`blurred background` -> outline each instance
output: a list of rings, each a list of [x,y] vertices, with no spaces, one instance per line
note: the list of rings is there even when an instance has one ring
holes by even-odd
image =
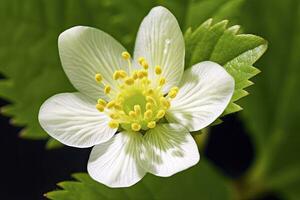
[[[268,50],[255,65],[262,72],[250,80],[256,84],[246,89],[251,94],[237,102],[244,108],[240,112],[225,116],[222,124],[212,127],[203,141],[201,152],[203,163],[207,163],[214,176],[200,177],[203,181],[202,188],[192,199],[207,199],[300,200],[300,135],[299,131],[300,107],[300,0],[181,0],[126,0],[54,0],[50,1],[42,0],[0,0],[0,20],[1,24],[0,39],[0,105],[1,109],[0,124],[1,184],[0,182],[1,199],[15,199],[32,200],[47,199],[42,195],[58,188],[57,183],[70,179],[73,172],[85,172],[90,149],[80,149],[64,147],[42,131],[37,122],[38,109],[42,102],[53,94],[74,90],[62,71],[57,50],[57,37],[62,31],[75,25],[84,25],[96,27],[111,34],[132,52],[136,33],[141,21],[151,8],[157,5],[165,5],[177,18],[184,33],[188,27],[196,28],[210,17],[217,21],[229,19],[229,25],[240,24],[242,32],[258,35],[266,39],[269,45]],[[226,196],[221,196],[224,192],[220,185],[226,189]],[[201,197],[202,189],[206,195]],[[66,200],[71,198],[56,198]]]

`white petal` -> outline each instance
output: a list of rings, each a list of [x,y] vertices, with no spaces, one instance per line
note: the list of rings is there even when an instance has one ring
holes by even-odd
[[[100,113],[95,107],[95,103],[85,96],[81,94],[77,93],[63,93],[54,96],[45,101],[41,107],[39,113],[39,121],[44,130],[51,136],[66,145],[71,146],[83,148],[88,147],[104,142],[108,140],[113,136],[117,129],[112,129],[108,127],[108,123],[110,119],[104,113]]]
[[[205,61],[197,64],[185,71],[183,77],[178,95],[172,102],[171,107],[167,112],[166,117],[168,121],[180,123],[190,131],[197,131],[207,126],[216,120],[220,116],[227,106],[232,96],[234,89],[234,79],[227,73],[225,69],[216,63],[208,61]]]
[[[105,143],[95,146],[92,150],[88,163],[88,172],[91,177],[97,181],[106,185],[110,187],[128,187],[136,183],[143,178],[146,173],[144,169],[138,164],[143,143],[143,139],[141,133],[129,132],[121,132],[116,134],[112,139]]]
[[[65,71],[72,84],[81,92],[94,99],[98,99],[100,95],[103,98],[108,98],[103,93],[103,84],[97,84],[94,77],[96,73],[100,73],[107,84],[108,84],[113,88],[117,88],[116,83],[112,77],[114,70],[121,69],[127,70],[127,61],[123,60],[121,54],[126,49],[109,35],[102,31],[94,28],[78,26],[67,30],[60,35],[58,40],[59,52],[62,64]]]
[[[197,146],[193,138],[190,134],[187,129],[182,126],[178,124],[161,124],[153,129],[151,129],[146,133],[144,137],[146,144],[146,148],[148,163],[145,168],[151,173],[156,175],[165,177],[170,176],[176,173],[186,169],[194,165],[199,161],[200,157]]]
[[[164,88],[164,92],[168,91],[172,86],[178,85],[182,76],[184,68],[184,61],[185,49],[183,37],[178,23],[176,19],[169,10],[163,7],[159,6],[152,9],[148,15],[144,19],[139,29],[136,41],[134,55],[136,61],[140,57],[144,57],[148,62],[150,67],[149,70],[149,75],[152,80],[154,80],[154,66],[160,65],[163,71],[162,76],[166,78],[167,82]]]

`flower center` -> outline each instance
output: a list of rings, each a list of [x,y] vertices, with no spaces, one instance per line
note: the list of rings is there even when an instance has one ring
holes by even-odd
[[[141,66],[141,69],[137,70],[131,70],[131,55],[127,52],[123,52],[122,57],[128,61],[128,63],[130,74],[128,74],[123,70],[118,70],[113,73],[113,78],[117,83],[118,87],[115,91],[109,86],[99,73],[95,74],[95,79],[100,85],[100,83],[104,85],[104,92],[111,100],[109,103],[104,100],[99,98],[96,107],[100,112],[105,112],[111,119],[108,126],[112,128],[117,128],[120,126],[127,130],[137,131],[150,129],[155,127],[157,122],[164,117],[166,111],[170,106],[171,100],[176,97],[179,89],[176,87],[171,88],[167,95],[163,95],[162,89],[167,80],[162,75],[162,70],[160,66],[154,66],[155,77],[153,81],[148,78],[148,72],[149,66],[145,58],[139,58],[138,62]]]

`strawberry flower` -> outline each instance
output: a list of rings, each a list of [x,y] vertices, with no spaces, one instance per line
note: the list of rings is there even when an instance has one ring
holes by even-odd
[[[200,158],[196,143],[190,133],[205,128],[219,117],[227,106],[232,96],[234,89],[234,80],[219,64],[208,61],[199,63],[184,71],[184,64],[185,48],[183,36],[175,17],[165,8],[155,6],[143,20],[138,32],[133,57],[126,50],[122,45],[109,35],[95,28],[79,26],[68,29],[60,35],[58,40],[59,52],[63,68],[70,81],[79,92],[73,93],[64,93],[55,95],[44,102],[40,109],[39,116],[39,121],[44,130],[51,136],[66,145],[80,148],[93,147],[88,163],[88,172],[93,179],[110,187],[127,187],[133,185],[143,178],[147,172],[159,176],[166,177],[188,168],[196,164]]]

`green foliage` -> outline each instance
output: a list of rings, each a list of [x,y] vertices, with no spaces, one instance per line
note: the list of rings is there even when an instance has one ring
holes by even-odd
[[[96,27],[107,32],[123,43],[130,50],[132,50],[136,33],[141,20],[148,13],[150,9],[156,5],[163,5],[170,9],[177,17],[182,27],[197,26],[210,17],[234,19],[238,12],[238,8],[245,0],[209,0],[198,0],[194,1],[176,0],[153,1],[149,0],[141,1],[137,0],[133,0],[129,3],[122,0],[106,0],[102,1],[94,0],[88,0],[84,1],[76,0],[55,0],[42,2],[38,0],[29,0],[25,2],[21,2],[16,0],[6,0],[0,2],[0,21],[3,28],[1,32],[0,49],[0,72],[8,79],[0,80],[0,97],[1,97],[11,102],[11,104],[1,109],[2,113],[12,118],[11,123],[17,126],[25,127],[20,134],[22,138],[39,139],[45,139],[50,137],[41,129],[37,119],[39,107],[46,99],[55,94],[63,92],[72,92],[74,89],[67,79],[61,67],[57,49],[57,38],[60,33],[70,27],[77,25],[86,25]],[[59,143],[52,139],[47,144],[47,148],[51,148],[60,147]],[[202,13],[200,17],[198,13]]]
[[[189,67],[199,62],[207,60],[215,61],[225,67],[225,69],[235,78],[235,89],[234,94],[230,103],[224,112],[222,116],[235,112],[240,111],[242,108],[238,105],[235,102],[248,94],[244,89],[252,84],[252,82],[248,80],[260,72],[258,69],[252,66],[263,54],[267,48],[267,42],[262,38],[254,35],[246,34],[239,34],[240,26],[232,26],[227,28],[228,21],[222,21],[213,25],[210,18],[194,31],[189,28],[185,35],[186,51],[186,67]]]
[[[229,188],[226,184],[226,180],[221,176],[203,159],[200,164],[192,168],[169,178],[161,178],[149,174],[144,177],[142,181],[129,188],[121,189],[115,189],[109,188],[93,180],[85,173],[74,174],[73,176],[77,181],[67,181],[57,184],[64,190],[58,190],[47,193],[46,195],[49,199],[56,200],[93,200],[116,199],[185,199],[193,199],[226,200],[230,200],[231,196]]]
[[[299,91],[300,85],[300,59],[299,55],[300,47],[300,2],[297,0],[285,0],[287,1],[276,0],[272,1],[272,9],[267,1],[254,0],[246,5],[244,9],[244,14],[241,18],[246,26],[246,29],[264,35],[269,41],[271,45],[269,50],[259,64],[262,68],[263,73],[255,79],[256,84],[255,89],[253,87],[252,95],[241,104],[246,108],[243,113],[244,121],[248,128],[256,148],[256,159],[250,172],[246,178],[249,185],[255,185],[259,184],[266,190],[275,191],[282,194],[284,198],[293,200],[300,199],[300,162],[299,158],[300,146],[300,125],[299,121],[300,117],[300,95]]]

